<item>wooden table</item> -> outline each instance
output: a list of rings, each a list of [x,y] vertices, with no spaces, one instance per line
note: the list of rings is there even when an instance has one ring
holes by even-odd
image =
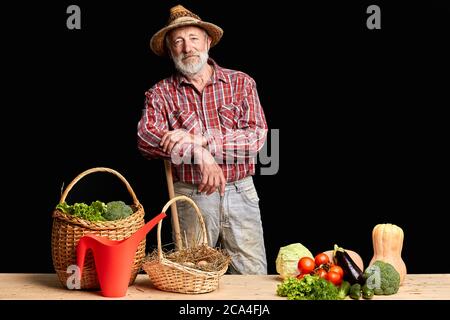
[[[192,295],[164,292],[154,288],[146,274],[139,274],[134,285],[130,286],[126,296],[119,299],[134,300],[287,300],[276,295],[276,288],[280,281],[276,275],[259,276],[245,275],[225,275],[221,278],[219,288],[211,293]],[[91,300],[106,299],[97,292],[87,291],[69,290],[62,287],[55,274],[8,274],[2,273],[0,277],[0,300]],[[450,274],[409,274],[406,278],[398,293],[390,296],[375,296],[373,300],[450,300]]]

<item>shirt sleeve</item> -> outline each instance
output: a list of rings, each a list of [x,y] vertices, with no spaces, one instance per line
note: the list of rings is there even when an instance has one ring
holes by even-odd
[[[170,130],[165,106],[164,97],[154,89],[151,89],[146,92],[145,107],[137,128],[137,142],[138,148],[144,157],[151,159],[159,158],[160,159],[174,160],[180,163],[186,162],[192,158],[193,150],[193,146],[190,144],[184,144],[177,150],[177,154],[169,155],[168,153],[164,152],[160,145],[161,140],[165,133]]]
[[[222,161],[226,163],[234,163],[242,161],[253,161],[257,154],[263,146],[266,140],[268,128],[263,110],[258,95],[255,81],[250,78],[245,85],[244,93],[244,97],[241,104],[241,113],[236,128],[225,134],[220,132],[206,133],[204,135],[207,140],[207,148],[210,152],[218,161]]]

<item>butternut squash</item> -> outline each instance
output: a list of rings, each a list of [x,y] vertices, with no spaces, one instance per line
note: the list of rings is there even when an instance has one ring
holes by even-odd
[[[373,229],[372,236],[374,255],[369,265],[371,265],[378,260],[389,263],[395,268],[400,275],[400,284],[402,284],[407,272],[406,266],[401,256],[402,246],[403,248],[404,233],[402,229],[396,225],[392,224],[378,224]]]

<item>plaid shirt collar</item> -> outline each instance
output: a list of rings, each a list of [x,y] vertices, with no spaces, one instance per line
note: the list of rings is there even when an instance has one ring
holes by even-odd
[[[223,83],[228,83],[229,81],[227,77],[225,75],[223,70],[213,59],[209,58],[208,59],[207,63],[213,67],[213,71],[212,80],[210,84],[214,84],[219,80],[225,82]],[[179,72],[178,72],[174,75],[173,79],[177,86],[177,87],[181,87],[183,85],[190,85],[192,84],[184,75]]]

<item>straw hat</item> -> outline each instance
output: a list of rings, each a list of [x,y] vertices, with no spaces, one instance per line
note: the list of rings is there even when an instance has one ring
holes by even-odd
[[[165,27],[160,30],[154,34],[150,41],[150,46],[152,50],[156,55],[161,56],[165,55],[165,47],[164,42],[167,32],[179,27],[190,26],[196,26],[201,28],[205,30],[212,39],[211,46],[212,47],[218,43],[221,38],[223,34],[223,30],[219,27],[211,23],[202,21],[200,17],[180,5],[170,8],[170,16],[168,22]]]

